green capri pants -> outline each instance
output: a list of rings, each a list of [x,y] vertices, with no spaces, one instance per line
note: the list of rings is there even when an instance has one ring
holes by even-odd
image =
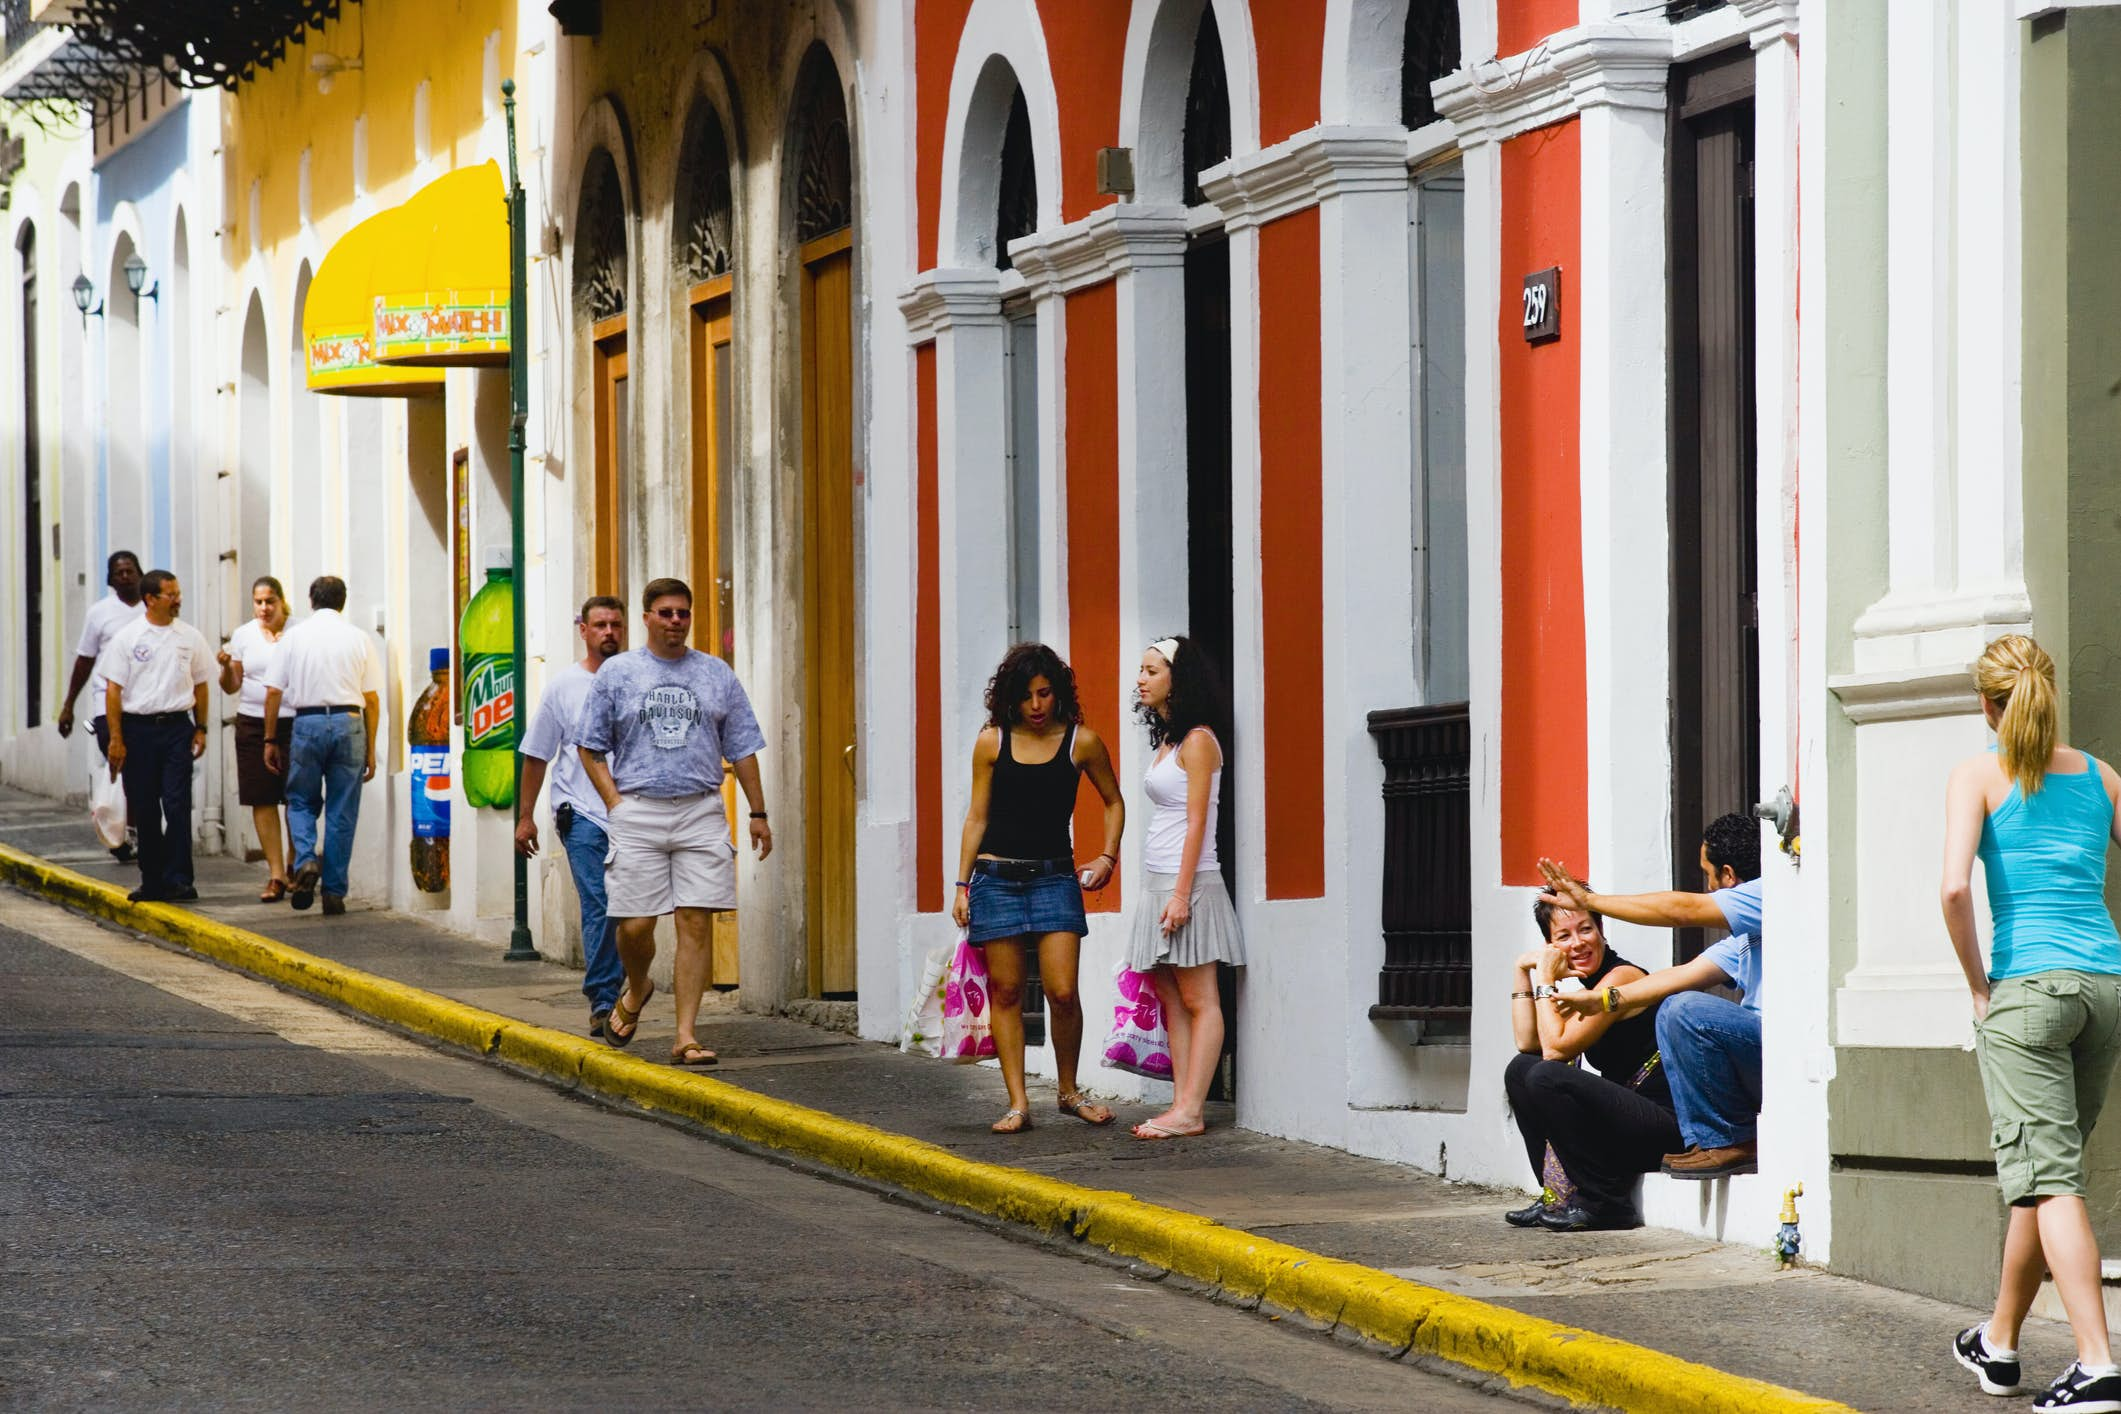
[[[2053,970],[1995,982],[1987,1015],[1976,1027],[1979,1067],[1992,1122],[1992,1145],[2000,1187],[2007,1204],[2020,1205],[2048,1196],[2087,1195],[2084,1146],[2104,1103],[2117,1059],[2121,1059],[2121,976]]]

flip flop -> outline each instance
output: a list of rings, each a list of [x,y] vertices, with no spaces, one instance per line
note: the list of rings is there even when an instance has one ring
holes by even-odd
[[[671,1065],[706,1068],[718,1064],[717,1054],[696,1041],[673,1049],[670,1056]]]
[[[622,989],[621,997],[616,1000],[603,1029],[604,1040],[611,1046],[622,1049],[631,1044],[638,1033],[641,1013],[655,994],[655,986],[652,981],[638,1008],[625,1007],[626,992]],[[625,1028],[622,1034],[620,1026]]]
[[[1139,1140],[1153,1142],[1186,1137],[1196,1137],[1205,1133],[1205,1125],[1195,1129],[1179,1129],[1159,1124],[1152,1119],[1137,1124],[1131,1133]]]
[[[1025,1110],[1011,1108],[991,1127],[991,1132],[1004,1135],[1021,1133],[1027,1131],[1032,1127],[1030,1113]]]
[[[1115,1117],[1109,1107],[1095,1101],[1081,1092],[1072,1092],[1058,1096],[1057,1105],[1061,1113],[1078,1118],[1093,1126],[1103,1126],[1111,1124]]]

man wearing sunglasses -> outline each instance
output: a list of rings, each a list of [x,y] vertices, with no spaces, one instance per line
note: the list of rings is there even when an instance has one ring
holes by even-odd
[[[631,1044],[654,987],[648,973],[655,956],[655,920],[674,912],[678,942],[674,962],[676,1033],[670,1059],[681,1065],[712,1066],[717,1056],[696,1039],[696,1019],[709,972],[711,913],[736,907],[735,854],[720,794],[726,760],[749,802],[751,843],[762,861],[773,844],[756,756],[765,742],[741,682],[723,660],[689,648],[693,597],[684,581],[659,577],[643,591],[645,646],[609,659],[596,673],[578,723],[577,740],[586,775],[606,808],[611,849],[605,860],[607,912],[615,922],[626,986],[603,1024],[604,1040],[617,1048]]]

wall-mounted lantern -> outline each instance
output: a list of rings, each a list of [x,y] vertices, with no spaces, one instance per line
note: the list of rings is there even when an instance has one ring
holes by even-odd
[[[148,267],[136,250],[129,255],[122,268],[127,286],[135,298],[136,311],[138,300],[142,297],[159,302],[159,281],[148,285],[147,278]]]
[[[104,304],[96,298],[96,291],[93,282],[84,274],[79,274],[71,287],[75,305],[82,316],[84,329],[87,317],[104,317]],[[90,303],[95,300],[95,307],[91,310]]]

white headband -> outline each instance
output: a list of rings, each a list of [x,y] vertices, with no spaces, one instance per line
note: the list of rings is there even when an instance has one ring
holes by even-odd
[[[1166,659],[1167,664],[1174,664],[1179,651],[1179,643],[1177,639],[1167,637],[1154,642],[1151,647]]]

